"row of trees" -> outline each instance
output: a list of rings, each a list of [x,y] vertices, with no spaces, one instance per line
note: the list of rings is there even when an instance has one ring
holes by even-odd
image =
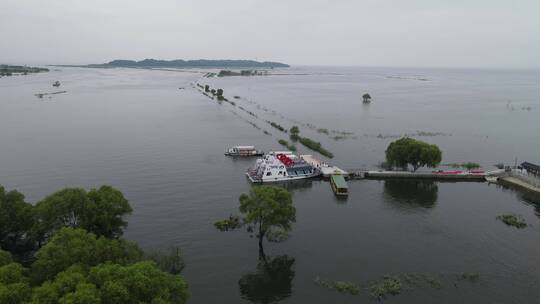
[[[128,225],[123,217],[131,212],[131,207],[121,192],[109,186],[105,186],[88,191],[78,188],[67,188],[48,196],[34,206],[24,201],[24,196],[16,190],[7,192],[0,185],[0,246],[5,250],[0,250],[0,303],[185,303],[189,296],[187,282],[177,273],[184,267],[179,254],[170,256],[154,254],[151,261],[136,243],[122,239],[123,229]]]

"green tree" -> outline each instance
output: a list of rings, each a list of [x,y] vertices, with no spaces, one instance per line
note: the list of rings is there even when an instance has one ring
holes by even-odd
[[[419,168],[424,166],[431,167],[436,167],[441,161],[442,157],[442,153],[439,148],[435,145],[430,144],[407,137],[405,137],[390,143],[386,151],[386,160],[389,165],[405,168],[409,165],[413,166],[413,171],[415,171]]]
[[[32,281],[37,284],[53,278],[59,273],[67,269],[74,264],[78,264],[86,266],[94,266],[107,261],[124,265],[133,263],[142,259],[142,252],[136,244],[123,240],[114,240],[103,237],[98,238],[93,234],[82,229],[66,228],[62,228],[53,236],[51,240],[36,253],[36,261],[32,264],[31,271]]]
[[[30,298],[31,291],[27,274],[27,269],[16,263],[11,263],[4,266],[0,267],[0,303],[7,304],[18,304],[27,302]]]
[[[123,219],[123,215],[130,214],[132,210],[128,202],[124,197],[122,193],[110,186],[102,186],[98,189],[93,189],[87,193],[83,188],[67,188],[54,193],[37,203],[36,208],[37,221],[33,231],[38,240],[48,240],[53,233],[63,227],[83,228],[99,236],[112,237],[118,237],[122,235],[123,229],[128,224]]]
[[[205,85],[204,88],[205,92],[210,92],[210,88],[209,85]]]
[[[223,89],[217,89],[216,95],[219,96],[223,96]]]
[[[280,231],[285,233],[291,230],[291,226],[296,220],[296,210],[293,205],[291,193],[283,188],[267,186],[261,186],[252,188],[249,194],[242,194],[239,199],[240,203],[240,210],[244,217],[243,222],[248,225],[252,225],[256,232],[259,242],[259,253],[264,259],[263,238],[268,238]]]
[[[98,189],[92,189],[88,194],[89,203],[83,218],[82,228],[83,228],[99,236],[104,236],[110,238],[115,238],[120,237],[123,233],[123,228],[127,226],[127,222],[122,218],[126,215],[131,213],[132,209],[128,202],[120,191],[110,186],[102,186]]]
[[[6,193],[4,188],[0,185],[0,248],[11,250],[17,247],[21,242],[26,240],[33,225],[33,207],[31,204],[24,201],[24,195],[15,190]]]
[[[32,300],[34,304],[70,303],[92,303],[115,304],[148,303],[185,303],[189,297],[188,286],[182,277],[166,273],[159,270],[153,262],[140,262],[129,266],[108,263],[99,265],[88,269],[75,265],[58,274],[53,280],[47,282],[35,289]]]

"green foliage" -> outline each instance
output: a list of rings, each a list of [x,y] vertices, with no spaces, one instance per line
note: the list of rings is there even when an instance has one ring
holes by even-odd
[[[210,92],[210,88],[209,85],[205,85],[204,88],[205,92],[208,92],[206,93]]]
[[[107,261],[124,265],[129,264],[142,259],[142,252],[136,244],[123,240],[114,240],[103,237],[97,238],[94,234],[89,233],[82,229],[66,228],[62,228],[52,237],[51,241],[39,250],[36,254],[36,261],[31,265],[32,272],[31,276],[34,283],[40,283],[53,278],[57,274],[67,269],[72,265],[77,264],[88,266],[94,266]]]
[[[317,277],[314,282],[329,289],[333,289],[341,293],[347,293],[353,295],[357,295],[360,291],[360,287],[352,282],[346,281],[330,281],[322,280],[321,278]]]
[[[370,295],[376,299],[380,299],[384,298],[387,294],[396,295],[401,292],[401,283],[400,279],[396,276],[392,276],[386,275],[380,282],[376,282],[370,286]]]
[[[102,186],[98,189],[93,189],[87,193],[83,188],[66,188],[48,196],[36,205],[36,213],[39,220],[36,225],[34,231],[39,239],[47,240],[54,232],[63,227],[68,227],[83,228],[99,236],[114,237],[118,237],[122,235],[123,229],[128,224],[123,219],[123,215],[130,214],[132,210],[128,202],[124,197],[122,193],[110,186]]]
[[[507,225],[515,227],[519,229],[522,229],[527,227],[528,226],[524,219],[520,215],[510,214],[505,214],[495,217],[499,220],[503,222]]]
[[[0,248],[7,249],[15,247],[25,240],[26,235],[30,232],[34,222],[33,211],[33,207],[31,204],[24,201],[24,195],[15,190],[7,192],[0,184]]]
[[[33,296],[33,303],[39,304],[52,303],[109,303],[113,304],[148,303],[185,303],[189,297],[187,283],[179,276],[168,274],[159,270],[153,262],[141,262],[127,266],[115,264],[103,264],[93,267],[88,270],[79,266],[73,266],[61,273],[52,281],[48,281],[36,289]]]
[[[223,231],[233,230],[242,227],[243,224],[238,216],[234,216],[232,215],[227,219],[221,220],[214,223],[214,225],[218,230]]]
[[[11,263],[4,266],[0,267],[0,303],[4,303],[8,304],[23,303],[29,300],[31,292],[27,275],[27,270],[19,264],[15,263]]]
[[[433,145],[407,137],[404,137],[393,142],[389,145],[386,151],[386,159],[387,163],[393,166],[402,167],[412,166],[415,172],[420,167],[426,166],[431,167],[436,167],[441,161],[442,157],[442,153],[436,145]]]
[[[329,133],[328,129],[324,128],[320,128],[316,130],[318,131],[316,132],[328,135]]]
[[[284,146],[288,146],[288,141],[281,139],[280,140],[279,138],[278,143]]]
[[[300,132],[300,131],[298,126],[294,126],[290,128],[290,133],[292,134],[296,134],[297,136]]]
[[[319,152],[320,154],[329,158],[333,158],[333,154],[329,151],[323,148],[321,144],[309,138],[305,137],[300,137],[299,140],[302,144],[312,150]]]
[[[276,123],[271,121],[267,121],[271,126],[283,132],[286,132],[286,129],[280,125]]]
[[[10,253],[6,251],[4,251],[0,249],[0,267],[11,263],[12,262],[12,258]]]
[[[216,95],[219,97],[219,96],[223,96],[223,89],[217,89]]]
[[[248,194],[242,194],[239,199],[240,201],[240,210],[244,217],[244,223],[255,227],[261,250],[262,248],[262,240],[271,229],[279,229],[285,231],[291,231],[292,225],[296,220],[296,210],[293,205],[291,193],[283,188],[267,186],[253,187]]]

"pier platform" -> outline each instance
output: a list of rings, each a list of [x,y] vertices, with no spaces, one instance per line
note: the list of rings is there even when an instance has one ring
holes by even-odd
[[[397,171],[364,171],[362,172],[352,172],[351,175],[356,178],[361,177],[368,179],[419,179],[442,180],[469,181],[485,181],[485,174],[481,173],[470,173],[468,172],[456,174],[450,174],[442,172],[419,172]]]
[[[300,155],[301,158],[309,164],[314,167],[320,170],[323,177],[330,177],[331,175],[338,174],[346,176],[350,176],[348,172],[344,170],[321,161],[313,156],[314,155]]]

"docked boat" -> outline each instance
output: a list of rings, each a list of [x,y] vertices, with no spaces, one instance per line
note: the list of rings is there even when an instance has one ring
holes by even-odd
[[[320,175],[320,171],[301,158],[289,151],[282,151],[278,152],[270,152],[262,158],[257,160],[254,166],[247,171],[246,174],[252,183],[278,182],[302,179],[310,178]]]
[[[264,155],[264,152],[260,150],[256,150],[254,146],[235,146],[226,150],[225,155],[230,156],[250,157],[255,156],[260,156]]]
[[[330,176],[330,182],[333,192],[338,196],[348,196],[348,186],[346,181],[343,175],[337,174],[335,174]]]

